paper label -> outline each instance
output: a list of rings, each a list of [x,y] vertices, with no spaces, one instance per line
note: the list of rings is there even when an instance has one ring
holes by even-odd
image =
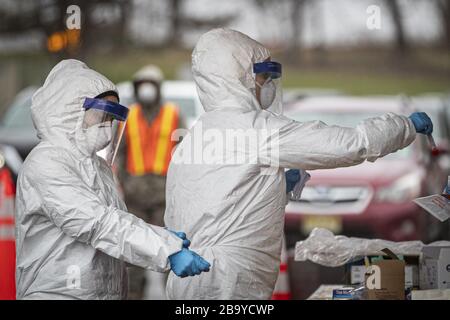
[[[412,200],[429,213],[442,222],[443,222],[450,218],[450,202],[444,197],[440,195],[433,195],[425,197],[419,198]]]

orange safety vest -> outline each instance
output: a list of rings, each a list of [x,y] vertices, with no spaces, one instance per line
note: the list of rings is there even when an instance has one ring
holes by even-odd
[[[174,130],[178,128],[179,114],[178,107],[171,103],[167,103],[161,108],[159,113],[152,123],[148,123],[139,104],[135,104],[131,106],[126,125],[127,165],[127,171],[132,175],[142,175],[151,173],[161,175],[166,175],[171,157],[172,151],[176,141],[171,141],[171,136]]]

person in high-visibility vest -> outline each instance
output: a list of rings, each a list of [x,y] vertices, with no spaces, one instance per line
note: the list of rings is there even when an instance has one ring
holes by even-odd
[[[172,151],[176,143],[172,138],[172,133],[178,128],[183,127],[178,108],[173,102],[162,102],[161,91],[161,86],[164,79],[162,71],[155,65],[147,65],[138,71],[133,78],[133,83],[136,102],[130,106],[130,112],[125,129],[124,136],[117,157],[117,171],[119,180],[121,184],[125,201],[132,212],[149,223],[162,226],[165,209],[165,182]],[[135,267],[130,270],[130,297],[138,299],[142,297],[145,284],[145,271],[141,268]]]

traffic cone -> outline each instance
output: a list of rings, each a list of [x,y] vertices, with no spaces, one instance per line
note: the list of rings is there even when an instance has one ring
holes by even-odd
[[[15,253],[14,206],[15,190],[14,183],[9,170],[5,166],[0,168],[0,300],[13,300],[16,298],[15,275],[15,261],[16,257]]]
[[[286,243],[284,237],[283,238],[282,249],[281,256],[280,271],[276,282],[274,291],[272,295],[272,300],[291,300],[291,294],[289,281],[288,268],[288,257],[286,247]]]

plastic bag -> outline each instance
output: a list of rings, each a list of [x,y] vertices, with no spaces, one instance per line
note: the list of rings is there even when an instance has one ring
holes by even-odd
[[[367,255],[379,254],[382,249],[387,248],[398,255],[419,255],[422,249],[425,244],[420,241],[394,242],[380,239],[373,239],[355,238],[338,235],[337,237],[330,230],[319,228],[313,229],[308,238],[303,241],[297,242],[295,249],[295,261],[305,261],[309,260],[313,262],[324,266],[335,267],[341,266],[345,264],[359,259]],[[440,241],[429,244],[436,246],[450,246],[450,241]]]

